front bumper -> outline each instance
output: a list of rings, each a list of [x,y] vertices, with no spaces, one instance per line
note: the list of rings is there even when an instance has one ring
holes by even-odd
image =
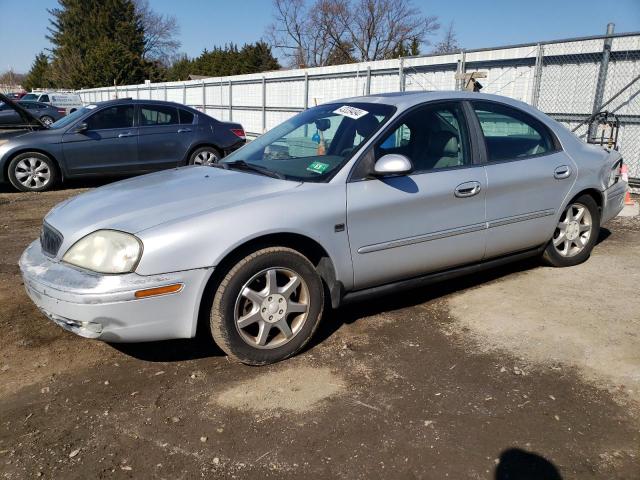
[[[195,335],[199,305],[204,287],[213,269],[199,269],[148,276],[142,276],[135,273],[116,275],[101,275],[75,268],[47,257],[42,253],[39,241],[35,241],[24,252],[19,263],[28,295],[40,310],[58,325],[81,336],[115,342],[137,342],[191,337]],[[143,298],[135,298],[135,291],[160,287],[178,283],[183,285],[181,290],[175,293]]]

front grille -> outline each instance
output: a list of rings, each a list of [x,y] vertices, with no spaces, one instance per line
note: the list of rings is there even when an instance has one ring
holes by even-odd
[[[61,245],[63,240],[63,236],[56,230],[52,227],[46,223],[43,223],[42,232],[41,230],[40,240],[42,251],[46,254],[52,256],[56,256]]]

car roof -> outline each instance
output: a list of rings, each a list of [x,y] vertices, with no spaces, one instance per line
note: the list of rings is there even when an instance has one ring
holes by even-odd
[[[185,108],[192,109],[189,106],[175,102],[160,100],[140,99],[124,98],[120,98],[122,99],[117,99],[98,102],[93,102],[93,104],[102,106],[107,105],[114,105],[126,103],[127,104],[144,104],[167,105]]]
[[[400,109],[408,108],[421,103],[440,100],[482,100],[498,102],[506,104],[522,109],[531,110],[531,106],[523,102],[499,95],[485,94],[477,92],[461,91],[410,91],[406,92],[399,92],[381,93],[364,96],[345,98],[330,103],[336,103],[345,102],[352,103],[356,102],[371,103],[382,103],[396,106]]]

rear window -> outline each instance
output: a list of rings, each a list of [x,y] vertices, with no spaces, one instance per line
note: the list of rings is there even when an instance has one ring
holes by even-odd
[[[140,126],[169,125],[180,123],[178,117],[178,110],[176,107],[160,105],[142,105],[140,111]]]
[[[38,95],[34,94],[27,94],[21,98],[21,100],[26,101],[34,101],[38,100]]]

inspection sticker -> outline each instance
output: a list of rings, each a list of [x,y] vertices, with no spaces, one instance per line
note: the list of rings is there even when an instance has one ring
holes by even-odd
[[[89,109],[94,109],[98,106],[94,104],[89,104],[91,105],[88,105],[84,108]]]
[[[306,170],[309,171],[320,174],[322,174],[328,169],[330,165],[325,163],[319,162],[315,161],[317,162],[313,162],[308,166]]]
[[[334,113],[342,115],[356,120],[370,113],[360,108],[345,105],[332,112]]]

